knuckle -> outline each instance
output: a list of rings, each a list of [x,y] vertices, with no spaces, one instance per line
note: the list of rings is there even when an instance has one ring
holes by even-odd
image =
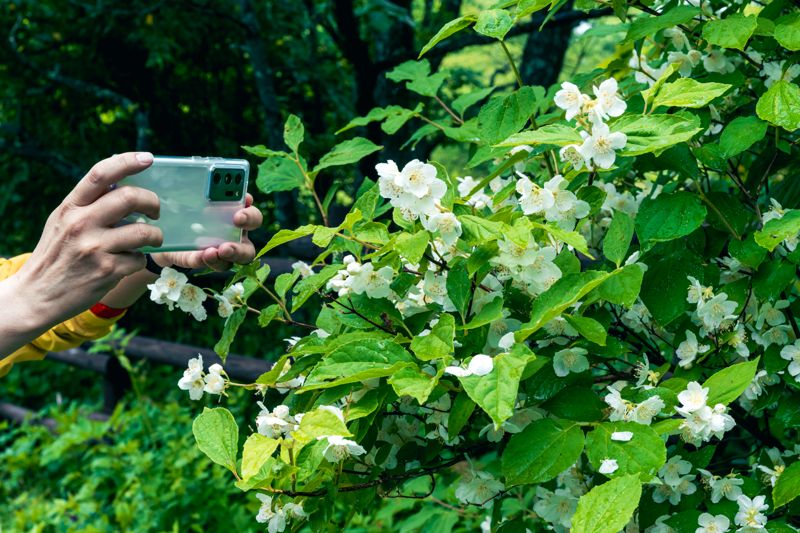
[[[89,183],[94,186],[100,186],[106,183],[107,173],[105,172],[103,162],[99,162],[92,167],[87,174],[86,178]]]
[[[97,263],[96,271],[100,276],[105,277],[109,277],[115,275],[117,268],[116,262],[113,258],[109,256],[102,257]]]

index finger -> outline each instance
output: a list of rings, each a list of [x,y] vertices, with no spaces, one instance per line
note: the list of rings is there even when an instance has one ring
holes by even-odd
[[[127,152],[129,153],[118,154],[96,163],[67,196],[66,201],[77,206],[86,206],[91,204],[108,191],[112,185],[126,177],[144,170],[153,163],[153,155],[148,152]]]

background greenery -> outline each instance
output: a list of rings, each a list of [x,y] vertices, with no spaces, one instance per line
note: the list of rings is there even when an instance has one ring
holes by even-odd
[[[0,255],[13,255],[31,250],[49,213],[94,162],[114,153],[136,149],[162,154],[246,157],[241,145],[263,144],[280,149],[283,123],[289,113],[299,114],[307,128],[305,150],[316,158],[341,139],[334,133],[352,118],[384,104],[410,105],[415,97],[384,78],[387,71],[412,57],[444,22],[495,3],[489,0],[311,0],[296,1],[208,0],[145,1],[141,0],[32,0],[2,3],[0,11]],[[0,383],[0,397],[56,417],[62,433],[56,438],[40,427],[0,424],[0,461],[4,472],[0,486],[0,525],[4,530],[99,531],[120,528],[136,531],[213,531],[225,524],[241,532],[254,528],[255,500],[248,515],[240,493],[196,451],[189,428],[196,409],[175,386],[178,370],[141,364],[135,373],[144,395],[129,397],[108,424],[90,422],[81,415],[99,408],[102,395],[96,374],[43,361],[22,365]],[[581,19],[602,17],[606,12],[582,13],[565,9],[539,33],[540,17],[519,25],[508,42],[526,82],[545,86],[597,66],[597,58],[613,53],[616,30],[600,24],[579,38],[572,30]],[[427,54],[434,68],[448,73],[444,94],[450,97],[490,84],[511,88],[514,79],[500,47],[474,34],[456,37]],[[147,335],[209,347],[219,338],[221,320],[193,324],[159,306],[140,301],[122,323]],[[402,135],[386,136],[377,125],[356,132],[385,147],[381,159],[437,158],[456,173],[469,156],[444,141],[423,141],[399,155],[401,142],[423,123],[409,123]],[[267,222],[253,240],[262,244],[279,224],[287,228],[315,216],[310,199],[292,192],[269,196],[255,194]],[[276,326],[264,331],[246,323],[233,348],[236,352],[270,359],[283,350],[279,340],[289,334]],[[339,189],[331,216],[345,212],[363,176],[371,173],[378,156],[365,159],[357,172],[347,169],[317,184],[321,197],[333,186]],[[363,530],[409,521],[408,531],[426,523],[430,530],[451,528],[434,505],[428,512],[403,515],[404,501]],[[239,417],[253,417],[233,400],[227,403]],[[313,254],[305,247],[289,248],[295,257]],[[431,116],[445,112],[433,105],[426,112]],[[222,284],[221,278],[208,278],[211,285]]]

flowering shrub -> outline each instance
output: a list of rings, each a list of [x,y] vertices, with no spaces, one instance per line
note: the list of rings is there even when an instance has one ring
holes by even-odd
[[[799,523],[800,331],[797,324],[800,215],[796,190],[800,89],[792,80],[799,74],[800,16],[796,2],[630,1],[576,1],[578,8],[612,7],[627,31],[606,66],[551,88],[523,86],[485,101],[490,89],[462,94],[448,103],[439,96],[444,80],[425,59],[400,65],[387,76],[425,99],[416,109],[387,106],[352,121],[344,130],[376,122],[389,134],[419,119],[424,123],[409,140],[443,137],[464,147],[473,176],[455,176],[437,162],[388,161],[378,164],[340,225],[329,224],[325,213],[335,194],[317,197],[314,180],[329,167],[354,163],[381,148],[359,136],[340,144],[312,166],[302,155],[303,125],[291,116],[285,126],[286,151],[246,147],[263,158],[257,185],[265,193],[302,188],[315,199],[322,223],[280,230],[258,255],[308,235],[322,251],[312,264],[300,263],[267,286],[268,268],[255,263],[238,271],[225,294],[214,295],[227,322],[217,350],[224,358],[239,326],[250,313],[263,326],[277,320],[298,327],[283,357],[253,384],[232,383],[217,365],[204,372],[201,360],[192,360],[179,384],[194,399],[242,386],[261,396],[261,413],[249,424],[243,449],[239,449],[239,428],[224,406],[203,410],[192,426],[200,449],[234,475],[237,488],[255,493],[261,503],[256,519],[273,532],[338,523],[381,524],[376,502],[403,496],[438,505],[437,521],[467,530],[611,532],[793,531]],[[553,13],[565,2],[515,1],[447,23],[422,50],[423,54],[458,31],[476,31],[500,42],[516,22],[552,4]],[[204,297],[167,269],[152,298],[203,318]],[[296,318],[302,307],[313,308],[313,324]],[[261,308],[255,296],[272,301]]]

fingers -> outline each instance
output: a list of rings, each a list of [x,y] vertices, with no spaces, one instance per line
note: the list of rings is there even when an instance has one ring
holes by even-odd
[[[263,216],[259,209],[253,206],[249,206],[236,212],[233,220],[236,227],[249,231],[257,229],[263,224]]]
[[[231,263],[222,259],[219,255],[219,250],[216,248],[209,248],[202,251],[202,258],[204,265],[216,271],[225,271],[229,269],[231,265]]]
[[[137,252],[122,252],[114,254],[114,256],[116,263],[116,270],[118,274],[124,277],[140,271],[144,269],[146,265],[146,260],[144,254]]]
[[[243,264],[251,262],[255,256],[255,248],[251,241],[245,237],[241,243],[231,243],[233,242],[224,243],[218,247],[218,252],[219,258],[230,263],[236,263]]]
[[[149,224],[141,223],[134,223],[106,230],[103,239],[106,243],[108,251],[114,253],[134,251],[146,246],[155,247],[161,246],[163,239],[163,232],[158,228]]]
[[[130,152],[122,154],[118,154],[96,163],[88,173],[80,181],[67,197],[66,201],[77,206],[86,206],[91,204],[107,192],[110,186],[128,176],[141,171],[150,166],[153,161],[153,155],[148,152]]]
[[[102,226],[108,227],[114,225],[127,216],[134,212],[141,213],[153,219],[159,218],[160,206],[159,198],[154,192],[137,187],[125,186],[113,190],[99,198],[92,204],[91,209],[96,213],[98,223]]]
[[[253,204],[254,200],[252,195],[250,193],[246,193],[245,202],[245,207],[249,207]]]

